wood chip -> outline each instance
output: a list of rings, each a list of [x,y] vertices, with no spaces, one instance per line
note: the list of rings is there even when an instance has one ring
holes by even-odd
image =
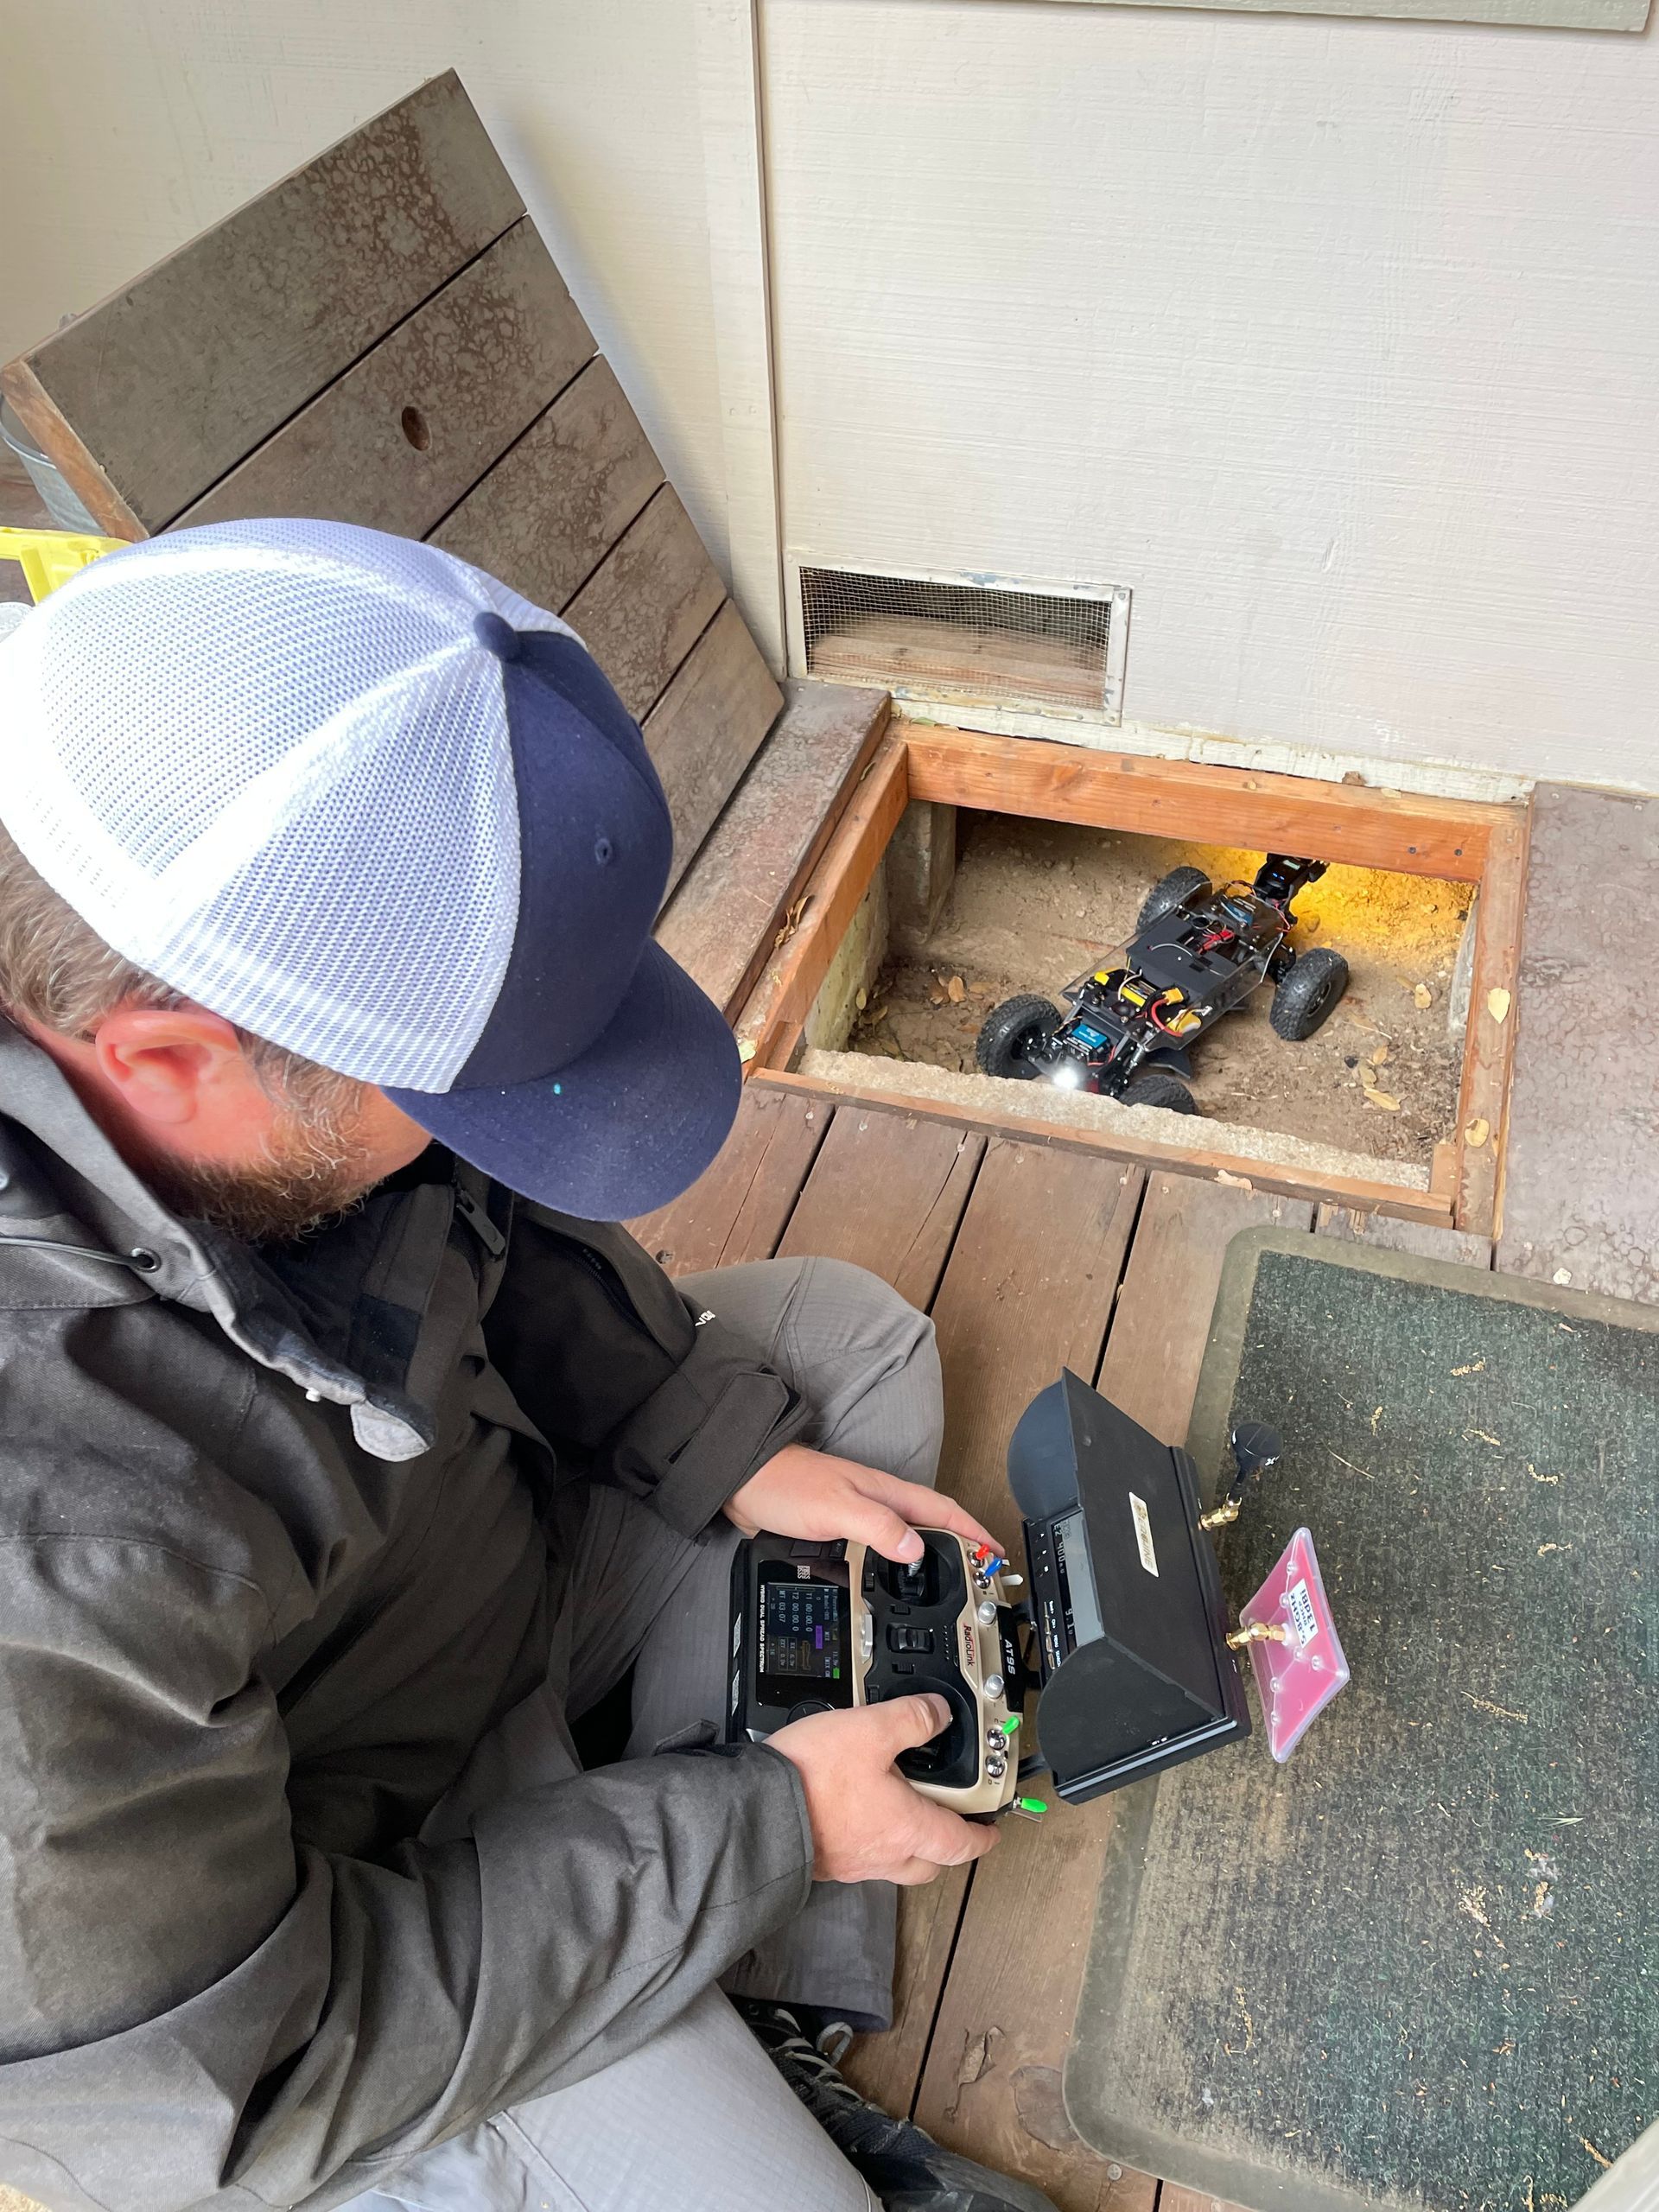
[[[947,1003],[946,993],[944,987],[937,978],[930,978],[928,984],[928,995],[932,1004],[938,1007]]]
[[[1345,1020],[1357,1029],[1368,1033],[1376,1033],[1379,1025],[1371,1018],[1357,1006],[1345,1006],[1343,1010]]]
[[[1524,1712],[1505,1707],[1462,1690],[1461,1694],[1476,1708],[1494,1716],[1523,1724],[1529,1724],[1529,1714]],[[1484,1891],[1481,1890],[1473,1893],[1478,1898],[1484,1900]]]
[[[1381,1065],[1386,1063],[1389,1057],[1390,1046],[1385,1041],[1376,1047],[1370,1055],[1370,1063],[1374,1065]]]
[[[739,1042],[739,1052],[741,1063],[747,1064],[753,1061],[756,1056],[757,1047],[754,1039],[746,1039]]]
[[[1427,984],[1420,982],[1415,985],[1413,994],[1414,1002],[1419,1008],[1427,1008],[1433,1004],[1433,992]]]
[[[811,901],[811,893],[803,896],[786,910],[784,921],[776,934],[773,942],[773,950],[779,949],[795,934]]]
[[[1392,1113],[1402,1111],[1400,1101],[1390,1094],[1378,1089],[1369,1088],[1361,1092],[1365,1104]]]
[[[1491,1135],[1491,1125],[1489,1121],[1483,1117],[1477,1117],[1465,1125],[1464,1134],[1465,1141],[1470,1147],[1478,1149],[1485,1145]]]
[[[966,986],[961,975],[952,975],[946,985],[946,993],[950,1002],[960,1004],[965,998]]]
[[[859,1012],[862,1012],[867,1008],[868,1002],[868,994],[865,988],[860,988],[855,994],[855,1004]]]
[[[1507,988],[1497,987],[1489,991],[1487,997],[1487,1008],[1493,1020],[1500,1024],[1506,1020],[1511,1007],[1511,995]]]
[[[1249,1192],[1255,1187],[1250,1179],[1236,1175],[1224,1169],[1217,1168],[1214,1179],[1220,1184]]]

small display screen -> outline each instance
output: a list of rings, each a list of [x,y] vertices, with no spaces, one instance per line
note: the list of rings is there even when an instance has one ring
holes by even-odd
[[[839,1587],[810,1581],[770,1581],[765,1588],[761,1666],[766,1674],[819,1681],[840,1679],[843,1661],[845,1594]]]
[[[791,1575],[761,1581],[758,1688],[769,1703],[788,1703],[811,1697],[833,1705],[851,1704],[852,1684],[849,1655],[849,1593],[843,1586]]]
[[[1083,1511],[1079,1509],[1053,1523],[1060,1575],[1074,1647],[1099,1638],[1104,1631],[1090,1553]]]

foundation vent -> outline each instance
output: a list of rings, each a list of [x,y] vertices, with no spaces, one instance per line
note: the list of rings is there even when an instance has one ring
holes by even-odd
[[[882,684],[901,696],[1119,718],[1129,593],[1120,587],[1054,590],[950,577],[890,575],[801,564],[798,569],[802,658],[806,673],[829,679]]]

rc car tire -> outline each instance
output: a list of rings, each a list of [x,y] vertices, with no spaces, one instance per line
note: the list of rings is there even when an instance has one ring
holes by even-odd
[[[1188,1115],[1197,1114],[1198,1109],[1193,1096],[1180,1079],[1164,1070],[1152,1068],[1133,1077],[1121,1095],[1122,1104],[1155,1108]]]
[[[1001,1078],[1031,1080],[1038,1072],[1025,1055],[1039,1039],[1046,1046],[1059,1026],[1060,1017],[1052,1001],[1036,995],[1020,995],[1000,1004],[988,1015],[978,1033],[976,1045],[976,1060],[982,1072]]]
[[[1184,866],[1169,872],[1154,885],[1141,906],[1135,925],[1137,934],[1164,917],[1196,893],[1208,894],[1212,887],[1209,878],[1198,867]]]
[[[1316,946],[1299,954],[1288,973],[1275,985],[1269,1016],[1273,1029],[1288,1041],[1304,1041],[1313,1036],[1330,1016],[1345,992],[1350,976],[1346,958],[1331,948]]]

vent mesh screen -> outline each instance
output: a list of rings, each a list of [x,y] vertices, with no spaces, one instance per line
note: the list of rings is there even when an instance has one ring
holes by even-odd
[[[803,566],[800,577],[806,668],[813,675],[1012,704],[1105,708],[1112,601]]]

